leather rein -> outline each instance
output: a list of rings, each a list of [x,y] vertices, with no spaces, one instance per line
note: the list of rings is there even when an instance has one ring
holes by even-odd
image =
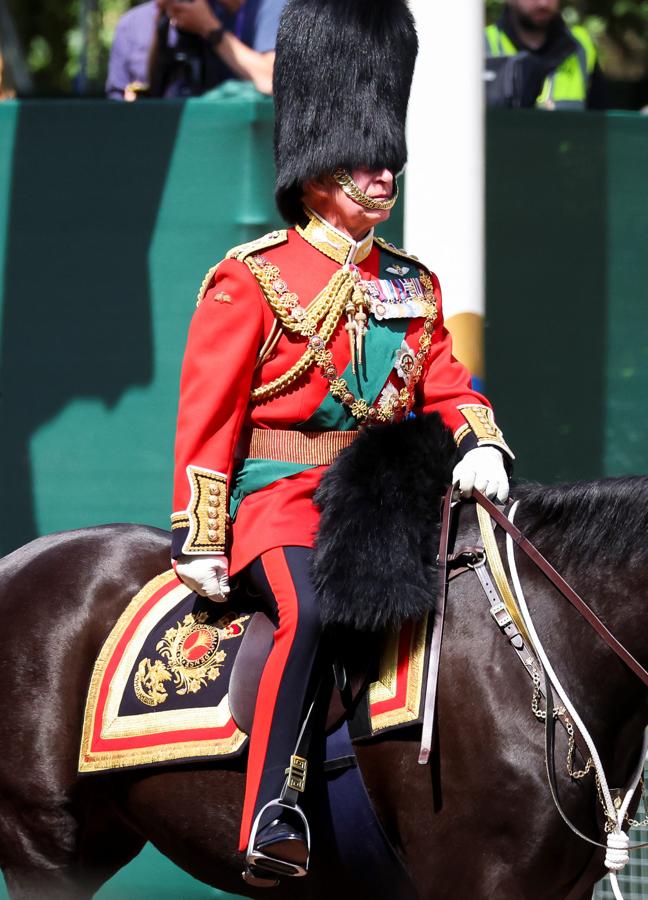
[[[648,687],[648,672],[610,631],[596,614],[539,551],[501,511],[495,504],[478,491],[473,491],[473,498],[512,539],[515,543],[531,560],[558,590],[574,607],[604,641],[635,675]],[[443,516],[450,515],[450,504],[444,501]],[[452,487],[448,493],[452,494]]]
[[[445,616],[449,563],[454,562],[455,554],[449,554],[449,550],[454,486],[448,488],[443,500],[438,561],[438,589],[428,667],[421,742],[418,763],[424,765],[428,763],[434,741],[434,723],[442,638]],[[480,492],[475,490],[472,495],[474,500],[501,527],[559,591],[575,608],[605,642],[642,682],[648,688],[648,672],[608,629],[603,622],[539,551],[503,513],[499,508]]]
[[[427,764],[433,743],[435,710],[440,655],[450,566],[455,567],[455,575],[472,568],[478,576],[491,605],[491,614],[531,675],[525,641],[528,636],[512,596],[502,602],[487,573],[479,571],[488,556],[490,565],[501,565],[496,545],[489,550],[482,548],[463,548],[456,553],[449,554],[454,485],[448,488],[443,501],[438,561],[438,595],[434,613],[434,626],[430,650],[419,763]],[[615,802],[614,831],[604,844],[585,835],[570,821],[559,800],[554,758],[555,722],[551,681],[539,656],[537,661],[543,678],[547,705],[545,720],[545,753],[548,779],[554,804],[566,825],[578,836],[590,844],[606,850],[605,866],[608,870],[615,898],[621,898],[616,875],[628,861],[628,851],[646,847],[648,843],[630,845],[626,834],[622,832],[622,817],[638,786],[648,745],[648,728],[644,734],[644,742],[640,758],[619,813]],[[596,614],[528,539],[500,509],[480,492],[473,490],[473,499],[495,523],[501,527],[510,538],[569,602],[631,671],[648,687],[648,672],[610,631]],[[581,896],[583,887],[589,885],[592,871],[599,865],[595,856],[591,858],[566,899],[575,900]],[[584,759],[581,734],[574,728],[574,737]],[[597,765],[596,771],[601,777],[609,794],[604,774]],[[480,527],[485,547],[487,538],[481,520]],[[505,583],[500,580],[500,591],[507,587],[506,577],[502,571]],[[587,738],[588,744],[596,754],[591,738]]]

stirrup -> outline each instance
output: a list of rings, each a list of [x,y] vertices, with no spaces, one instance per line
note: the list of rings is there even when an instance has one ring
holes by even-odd
[[[257,873],[263,877],[266,873],[280,877],[302,877],[307,874],[311,848],[310,831],[307,819],[298,805],[293,805],[278,799],[269,802],[258,813],[252,828],[245,859],[248,868],[256,877]],[[277,859],[260,850],[254,849],[261,819],[265,812],[274,808],[278,809],[276,817],[280,817],[283,811],[287,810],[300,818],[304,828],[307,850],[307,859],[304,865]]]
[[[278,886],[280,883],[279,879],[271,875],[267,872],[246,864],[242,873],[242,877],[245,883],[252,887],[261,888],[272,888]]]

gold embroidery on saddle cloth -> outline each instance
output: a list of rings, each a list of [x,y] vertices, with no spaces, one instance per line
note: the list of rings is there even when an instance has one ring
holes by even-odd
[[[114,657],[134,619],[153,596],[160,591],[164,594],[145,619],[156,622],[186,596],[187,588],[179,582],[172,569],[152,579],[134,597],[121,615],[104,644],[93,669],[86,703],[78,766],[80,772],[95,772],[196,758],[229,756],[238,752],[247,740],[246,735],[233,723],[226,694],[217,706],[185,709],[170,709],[164,704],[154,710],[143,708],[140,714],[120,716],[119,711],[123,694],[132,684],[132,677],[139,655],[136,642],[130,642],[120,655],[116,671],[107,679],[107,666]],[[206,738],[199,733],[206,728],[216,730],[216,735],[211,734]],[[177,733],[188,731],[190,735],[178,740]],[[101,691],[105,692],[105,705],[101,708]],[[123,747],[124,738],[132,743]],[[152,735],[158,739],[148,743]]]
[[[213,625],[208,623],[208,612],[186,615],[182,621],[166,631],[162,640],[157,643],[156,650],[165,661],[158,659],[143,658],[138,665],[133,684],[134,693],[140,702],[153,708],[167,701],[168,693],[165,683],[172,682],[177,694],[181,696],[197,692],[220,676],[220,670],[228,655],[220,647],[222,641],[235,637],[241,637],[244,631],[243,623],[251,618],[248,614],[237,618],[230,612]]]
[[[406,670],[399,666],[399,656],[401,631],[393,632],[389,634],[380,659],[378,679],[371,683],[369,690],[369,702],[371,713],[371,726],[373,734],[394,726],[416,721],[419,716],[425,673],[426,644],[428,629],[428,615],[412,625],[412,633],[409,645],[409,658]],[[406,679],[404,702],[396,706],[391,706],[400,692],[401,685],[398,680],[402,678]],[[380,704],[384,704],[385,708],[378,712],[372,710]]]

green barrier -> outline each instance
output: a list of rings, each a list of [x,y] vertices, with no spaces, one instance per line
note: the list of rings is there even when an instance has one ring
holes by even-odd
[[[186,331],[202,276],[232,246],[253,239],[281,224],[273,204],[272,102],[248,88],[226,88],[198,101],[131,104],[88,102],[0,103],[0,249],[4,272],[1,302],[0,368],[2,456],[0,471],[0,555],[43,533],[117,521],[141,522],[167,528],[171,502],[173,441],[179,372]],[[398,241],[403,222],[396,217],[384,236]]]
[[[232,247],[281,225],[273,203],[272,103],[248,88],[232,90],[229,86],[208,97],[186,103],[150,102],[136,105],[86,102],[0,103],[0,265],[3,275],[0,303],[0,428],[2,452],[0,471],[0,555],[43,533],[115,521],[141,522],[168,528],[171,499],[172,457],[179,370],[186,332],[203,274]],[[154,898],[214,898],[227,896],[198,884],[149,847],[100,891],[97,900],[150,900]],[[403,221],[396,216],[383,236],[399,242]]]
[[[498,419],[518,457],[516,473],[542,481],[573,480],[648,471],[648,426],[644,412],[648,385],[648,308],[645,293],[648,271],[645,236],[648,232],[647,179],[644,162],[648,149],[648,121],[637,114],[586,114],[500,111],[489,114],[487,134],[487,312],[486,347],[488,393],[497,410]]]

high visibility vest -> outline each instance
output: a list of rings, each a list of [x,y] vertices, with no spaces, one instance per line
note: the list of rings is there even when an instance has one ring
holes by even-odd
[[[545,80],[542,90],[536,102],[536,106],[564,110],[585,108],[589,80],[596,63],[596,48],[587,30],[581,26],[575,26],[569,30],[577,45],[576,51],[565,59]],[[485,46],[487,57],[515,56],[519,51],[506,34],[494,23],[485,29]]]

